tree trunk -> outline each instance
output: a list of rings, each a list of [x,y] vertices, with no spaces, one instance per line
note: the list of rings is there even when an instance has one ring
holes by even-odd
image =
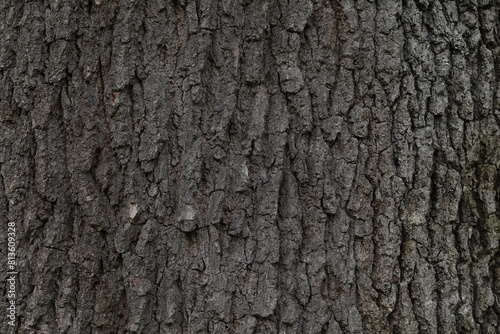
[[[231,0],[60,0],[30,1],[0,0],[0,205],[2,268],[7,268],[7,222],[16,224],[16,320],[13,327],[2,313],[1,333],[232,333],[320,334],[377,333],[500,333],[500,4],[495,0],[440,1],[418,0]],[[3,279],[0,293],[6,297],[9,285]],[[10,300],[2,298],[0,308],[6,311]]]

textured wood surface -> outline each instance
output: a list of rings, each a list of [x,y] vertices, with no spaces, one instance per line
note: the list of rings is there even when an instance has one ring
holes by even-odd
[[[18,316],[15,330],[1,319],[1,333],[166,333],[268,334],[500,333],[500,43],[500,4],[495,0],[440,1],[418,0],[285,0],[65,0],[30,1],[0,0],[0,223],[16,222],[18,230]],[[0,244],[4,259],[7,240],[1,235]],[[0,310],[8,306],[1,298]]]

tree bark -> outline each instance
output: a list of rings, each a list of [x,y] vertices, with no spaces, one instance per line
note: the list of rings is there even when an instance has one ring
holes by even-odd
[[[500,6],[497,1],[361,0],[143,0],[66,0],[26,1],[0,0],[0,209],[2,262],[7,260],[7,222],[15,222],[17,230],[17,319],[14,327],[1,320],[1,333],[280,333],[337,334],[360,333],[500,333]],[[0,299],[0,309],[8,308],[7,298]],[[5,279],[0,286],[2,296],[6,295]]]

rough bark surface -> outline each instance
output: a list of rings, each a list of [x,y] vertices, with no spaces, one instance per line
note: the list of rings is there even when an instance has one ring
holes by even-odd
[[[499,3],[493,0],[441,1],[417,0],[224,0],[56,0],[34,1],[0,0],[0,218],[3,229],[10,220],[18,227],[18,319],[14,330],[1,318],[1,333],[306,333],[310,334],[387,333],[500,333],[500,32]],[[7,240],[2,229],[1,248],[3,262]],[[0,310],[8,305],[2,297]],[[4,280],[0,292],[5,295]]]

